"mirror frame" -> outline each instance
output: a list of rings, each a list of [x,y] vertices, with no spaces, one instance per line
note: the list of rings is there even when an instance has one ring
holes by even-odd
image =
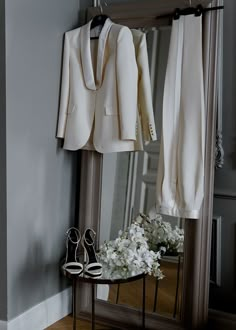
[[[205,162],[205,187],[201,218],[197,220],[185,219],[185,233],[183,279],[183,297],[180,321],[162,316],[158,314],[146,314],[146,324],[148,329],[193,329],[202,327],[208,323],[208,301],[209,297],[210,269],[211,235],[214,185],[215,137],[216,109],[213,103],[214,95],[210,94],[206,101],[207,116]],[[99,237],[100,223],[100,206],[101,196],[103,155],[93,151],[81,151],[81,174],[79,203],[80,207],[79,214],[79,228],[83,232],[85,228],[90,227],[94,229]],[[169,19],[156,20],[154,17],[173,12],[174,8],[190,6],[188,0],[156,0],[154,1],[144,1],[136,3],[130,3],[111,5],[103,8],[103,13],[109,15],[112,21],[132,27],[143,26],[147,27],[165,25],[169,24]],[[96,319],[125,328],[130,329],[130,324],[140,326],[141,312],[134,309],[119,305],[115,305],[99,300],[95,300]],[[88,319],[91,311],[91,289],[89,284],[79,284],[77,292],[77,316]],[[214,72],[213,63],[209,55],[204,61],[204,79],[207,84],[208,92],[212,90],[212,79]],[[210,54],[210,49],[214,46],[210,35],[204,35],[204,46],[208,51],[204,53]],[[88,8],[88,18],[100,13],[100,9],[96,7]],[[192,0],[192,5],[201,4],[206,7],[211,1],[207,0]]]

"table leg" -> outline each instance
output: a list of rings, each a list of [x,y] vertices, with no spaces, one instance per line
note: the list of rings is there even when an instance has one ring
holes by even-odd
[[[76,330],[76,279],[73,279],[72,288],[72,305],[73,321],[73,330]]]
[[[145,280],[146,276],[144,274],[143,281],[143,297],[142,312],[142,329],[145,329],[145,306],[146,290],[146,285]]]
[[[92,289],[92,311],[91,320],[92,326],[92,330],[95,330],[95,284],[92,283],[91,285]]]
[[[118,304],[119,296],[120,288],[120,284],[118,284],[117,289],[116,302],[116,304]]]
[[[153,308],[153,312],[156,312],[157,304],[157,299],[158,293],[159,281],[157,277],[156,279],[155,290],[154,303]]]

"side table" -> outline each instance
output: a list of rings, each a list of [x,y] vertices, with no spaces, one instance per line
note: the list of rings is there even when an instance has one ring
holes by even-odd
[[[138,275],[126,278],[118,279],[104,278],[104,277],[93,279],[95,278],[90,278],[83,276],[83,273],[79,275],[69,274],[62,266],[62,271],[65,277],[66,277],[72,281],[72,300],[73,322],[73,330],[76,330],[76,293],[77,281],[83,282],[91,284],[92,296],[91,319],[91,330],[95,330],[95,286],[98,284],[120,284],[135,281],[142,279],[143,281],[142,305],[142,329],[145,329],[145,298],[146,292],[145,280],[146,274],[143,273]]]

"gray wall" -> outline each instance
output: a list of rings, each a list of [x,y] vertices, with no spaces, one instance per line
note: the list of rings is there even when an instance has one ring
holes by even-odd
[[[224,54],[223,75],[223,145],[225,153],[225,163],[223,169],[216,171],[215,178],[215,193],[219,194],[236,195],[236,105],[236,66],[235,62],[236,54],[236,4],[235,0],[226,0],[224,12],[224,46],[223,50]],[[236,313],[236,223],[236,201],[231,199],[214,198],[214,214],[222,216],[222,252],[221,272],[222,278],[220,287],[212,287],[210,291],[210,307],[221,310]]]
[[[7,275],[6,240],[6,115],[5,78],[5,0],[0,0],[0,160],[1,158],[0,165],[0,266],[1,264],[0,273],[0,320],[6,320],[7,316]]]
[[[1,158],[0,169],[0,260],[1,267],[0,276],[0,320],[11,319],[40,302],[62,290],[67,285],[59,272],[58,264],[65,251],[65,231],[75,220],[75,185],[79,172],[77,154],[63,151],[55,137],[58,112],[63,38],[64,32],[83,24],[85,20],[85,9],[92,4],[92,0],[43,0],[39,1],[29,0],[7,0],[5,14],[5,0],[0,0],[0,147]],[[5,66],[5,32],[7,61]],[[5,84],[5,69],[6,71],[6,87]]]
[[[6,52],[7,56],[6,71],[6,118],[7,172],[7,265],[8,279],[7,283],[8,299],[8,313],[7,318],[11,319],[40,302],[62,290],[67,285],[59,273],[59,262],[65,251],[65,230],[75,222],[75,185],[79,173],[77,152],[67,152],[62,149],[55,137],[58,112],[63,38],[64,32],[81,24],[84,11],[78,11],[87,5],[86,1],[82,3],[78,0],[42,0],[38,1],[30,0],[7,0],[6,5]],[[0,150],[1,154],[0,180],[4,179],[4,157],[2,162],[2,153],[4,156],[4,137],[1,136]],[[6,278],[1,269],[1,276],[0,287],[1,299],[6,296]],[[4,218],[4,208],[1,207],[1,245],[5,243],[2,237],[5,233]],[[6,305],[0,304],[0,319],[6,319]],[[1,266],[5,269],[6,259],[0,249]],[[4,190],[1,185],[0,206],[5,202]],[[1,128],[5,120],[1,117],[0,124],[1,135],[5,134]],[[1,109],[4,104],[4,96],[0,95]],[[4,71],[0,71],[0,83],[4,78]],[[4,64],[4,55],[0,60],[0,69]],[[0,18],[1,25],[5,21]],[[1,44],[3,39],[1,34],[0,39]]]

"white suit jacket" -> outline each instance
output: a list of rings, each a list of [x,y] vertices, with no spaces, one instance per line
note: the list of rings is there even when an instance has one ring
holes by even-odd
[[[77,29],[66,33],[65,37],[60,104],[57,137],[64,138],[64,149],[75,150],[83,148],[96,150],[101,153],[108,152],[129,151],[142,149],[139,136],[138,101],[138,71],[132,34],[128,28],[114,23],[109,19],[107,19],[100,33],[96,53],[96,41],[90,41],[90,28],[91,22]]]

